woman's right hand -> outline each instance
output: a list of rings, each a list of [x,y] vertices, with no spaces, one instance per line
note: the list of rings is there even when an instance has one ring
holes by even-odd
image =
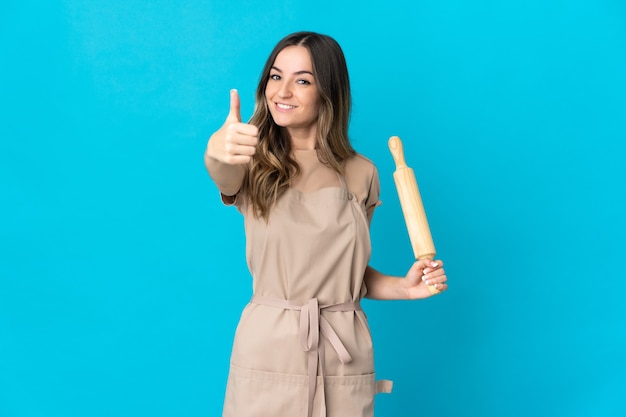
[[[241,122],[240,107],[240,100],[237,90],[234,89],[230,91],[230,111],[223,125],[209,139],[205,153],[207,157],[211,158],[230,165],[234,165],[247,164],[255,153],[258,140],[258,128],[253,125]]]

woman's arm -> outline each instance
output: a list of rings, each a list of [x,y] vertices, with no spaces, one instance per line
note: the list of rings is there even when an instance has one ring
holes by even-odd
[[[415,262],[411,267],[405,277],[397,277],[384,274],[369,266],[366,269],[364,280],[367,290],[366,297],[371,299],[386,300],[406,300],[427,298],[432,296],[426,285],[435,285],[436,289],[440,291],[444,291],[448,289],[447,280],[442,261],[419,260]]]
[[[245,169],[244,165],[232,165],[224,163],[210,156],[207,147],[207,151],[205,151],[204,160],[205,165],[210,176],[213,180],[221,193],[226,196],[232,196],[236,194],[241,187],[245,174]]]

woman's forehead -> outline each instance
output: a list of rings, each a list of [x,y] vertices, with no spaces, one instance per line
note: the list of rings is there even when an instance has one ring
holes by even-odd
[[[272,67],[283,72],[291,73],[302,72],[313,72],[312,60],[309,52],[307,48],[302,46],[288,46],[280,51],[276,57]]]

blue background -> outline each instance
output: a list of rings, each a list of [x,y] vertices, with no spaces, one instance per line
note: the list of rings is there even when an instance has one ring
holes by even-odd
[[[65,416],[219,416],[233,335],[241,310],[250,296],[241,217],[234,209],[221,206],[216,189],[204,170],[202,158],[207,139],[228,114],[228,89],[239,88],[244,118],[251,116],[255,88],[264,61],[277,40],[296,30],[314,30],[334,36],[344,48],[351,75],[354,100],[351,135],[355,148],[378,164],[384,203],[374,216],[372,265],[389,274],[403,274],[411,262],[411,252],[392,177],[394,166],[386,144],[392,134],[404,138],[407,160],[416,172],[440,258],[445,260],[451,288],[445,295],[419,302],[364,302],[374,335],[378,376],[396,380],[394,395],[377,397],[377,416],[626,416],[626,332],[624,247],[626,103],[626,4],[620,0],[474,0],[436,0],[361,2],[268,0],[264,1],[29,1],[2,1],[0,19],[0,415],[4,417]]]

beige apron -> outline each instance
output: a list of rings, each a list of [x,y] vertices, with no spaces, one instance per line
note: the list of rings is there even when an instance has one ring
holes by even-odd
[[[363,203],[348,189],[345,179],[319,162],[314,151],[299,151],[295,156],[302,170],[300,178],[279,200],[273,208],[268,222],[254,217],[244,205],[238,206],[245,215],[248,264],[253,277],[254,296],[244,310],[236,332],[223,413],[224,417],[372,417],[374,397],[377,392],[391,392],[391,381],[375,381],[371,338],[366,318],[358,302],[366,291],[362,282],[371,251],[368,223]],[[314,190],[302,192],[298,187]]]

